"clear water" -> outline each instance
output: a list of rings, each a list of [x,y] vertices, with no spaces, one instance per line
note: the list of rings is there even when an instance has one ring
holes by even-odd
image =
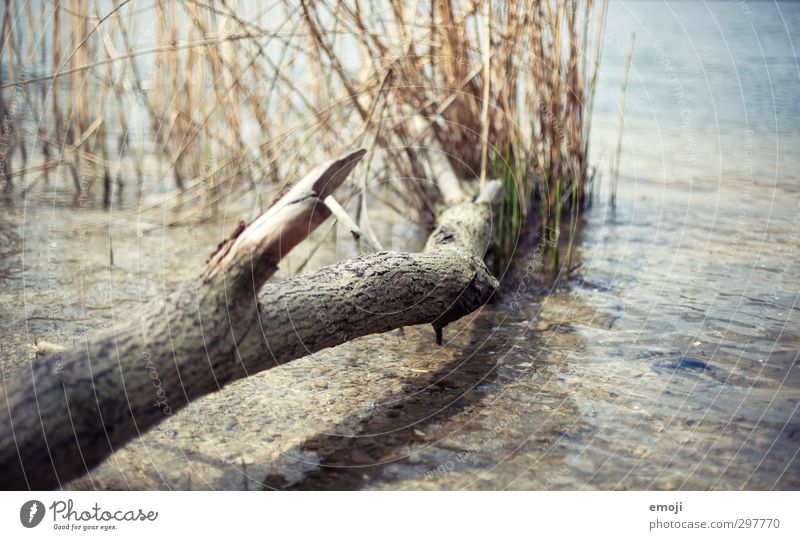
[[[364,338],[260,374],[196,403],[124,449],[72,488],[313,489],[800,489],[800,307],[800,159],[800,75],[794,49],[800,41],[800,3],[612,2],[594,120],[593,155],[602,179],[576,242],[574,270],[555,285],[537,269],[543,263],[532,249],[520,254],[518,270],[505,276],[503,298],[446,329],[444,348],[435,347],[432,329],[421,327]],[[33,337],[66,344],[126,316],[132,306],[189,276],[232,224],[216,222],[176,230],[122,215],[111,218],[92,206],[78,211],[33,200],[11,206],[0,218],[0,322],[3,372],[13,371],[30,359]],[[616,148],[620,85],[630,33],[637,36],[625,106],[625,126],[617,207],[608,206],[608,167]],[[388,214],[379,223],[379,237],[396,248],[420,243],[420,234]],[[312,261],[312,268],[355,253],[342,230],[337,243],[326,243]],[[286,273],[309,253],[305,245],[294,254]],[[227,216],[250,210],[231,207]]]

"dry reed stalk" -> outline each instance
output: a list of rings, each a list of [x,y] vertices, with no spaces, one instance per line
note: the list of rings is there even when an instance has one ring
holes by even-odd
[[[481,111],[481,151],[480,182],[481,186],[485,185],[487,174],[489,143],[489,102],[491,91],[491,38],[492,22],[491,0],[486,0],[483,5],[484,29],[484,40],[482,49],[483,61],[483,87]]]
[[[628,82],[629,72],[631,62],[635,44],[635,34],[632,34],[627,54],[623,78],[621,83],[620,100],[619,106],[620,110],[616,150],[612,173],[612,181],[611,202],[613,207],[616,203],[616,199],[619,179],[619,171],[621,156],[622,142],[624,127],[624,119],[625,95]]]
[[[11,174],[11,168],[9,164],[12,150],[10,142],[7,137],[9,112],[3,96],[2,90],[0,90],[0,143],[4,151],[2,156],[0,156],[0,183],[3,187],[3,191],[10,192],[13,188],[13,182]],[[4,7],[4,15],[1,22],[0,33],[0,63],[5,58],[10,58],[10,39],[8,29],[10,25],[8,21],[11,15],[11,11],[10,0],[5,0]],[[3,82],[3,73],[0,69],[0,87]],[[13,64],[13,60],[9,64]]]
[[[56,1],[49,29],[52,37],[46,65],[29,83],[52,84],[44,136],[37,139],[60,149],[74,163],[102,169],[105,201],[111,192],[108,171],[129,172],[139,177],[139,210],[172,209],[178,223],[183,216],[214,215],[214,206],[226,197],[249,198],[257,205],[262,187],[277,191],[282,179],[340,145],[367,138],[382,160],[367,159],[367,170],[357,176],[364,197],[359,201],[360,227],[369,235],[368,198],[379,196],[362,189],[376,178],[390,179],[386,188],[402,211],[431,226],[442,196],[427,165],[434,149],[443,152],[469,191],[490,177],[507,179],[502,235],[519,236],[530,207],[535,207],[545,230],[560,222],[561,212],[569,212],[571,222],[585,199],[592,97],[596,84],[607,1],[510,0],[334,2],[326,0],[277,0],[256,7],[234,0],[169,2],[157,0],[149,13],[118,0],[105,12],[86,0],[73,0],[68,7]],[[129,108],[140,105],[148,120],[148,132],[134,140]],[[97,153],[80,139],[101,116],[97,129]],[[112,159],[104,140],[119,136],[120,152]],[[154,42],[138,43],[143,26],[154,28]],[[166,190],[161,181],[171,176],[181,195]],[[47,157],[31,166],[50,170],[54,159]],[[69,108],[62,111],[62,83]],[[20,14],[33,27],[33,13]],[[103,100],[87,99],[96,90]],[[0,81],[0,88],[9,88],[9,81]]]

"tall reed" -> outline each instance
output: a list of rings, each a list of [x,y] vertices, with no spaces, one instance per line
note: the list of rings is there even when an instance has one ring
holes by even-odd
[[[84,187],[109,206],[112,192],[132,182],[139,184],[133,204],[139,212],[168,208],[174,225],[215,215],[222,199],[259,200],[278,191],[296,172],[342,146],[369,141],[374,155],[366,177],[357,182],[363,203],[370,197],[389,198],[397,209],[429,227],[444,196],[431,174],[431,154],[444,152],[468,194],[484,179],[501,178],[508,186],[499,224],[496,253],[502,262],[512,258],[517,240],[536,221],[559,242],[562,221],[576,227],[578,210],[587,202],[591,177],[588,134],[606,11],[606,0],[495,0],[456,2],[449,0],[342,0],[275,0],[269,3],[226,0],[155,0],[148,4],[113,0],[112,6],[98,0],[73,0],[42,3],[43,13],[15,12],[12,26],[7,7],[3,25],[1,96],[5,105],[19,91],[20,69],[25,68],[24,98],[27,106],[18,108],[20,140],[10,146],[21,148],[24,140],[37,142],[36,159],[17,162],[18,170],[0,174],[24,177],[17,189],[34,189],[40,177],[62,178],[71,169],[77,191]],[[362,204],[358,215],[367,220],[366,205]],[[383,186],[379,192],[369,187],[377,182]]]

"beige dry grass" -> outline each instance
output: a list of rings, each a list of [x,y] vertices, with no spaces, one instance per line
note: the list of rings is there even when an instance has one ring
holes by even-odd
[[[602,43],[606,1],[507,0],[457,1],[276,0],[269,3],[223,0],[154,0],[150,3],[114,1],[112,9],[96,0],[45,1],[41,10],[6,0],[2,25],[2,107],[10,135],[0,171],[7,188],[16,179],[15,192],[36,188],[41,178],[72,178],[76,192],[107,205],[115,204],[114,194],[137,194],[131,205],[139,212],[169,209],[171,225],[216,215],[221,200],[277,193],[295,172],[333,152],[356,142],[369,145],[373,153],[353,188],[366,188],[359,205],[360,226],[369,232],[368,199],[375,193],[430,227],[441,196],[431,175],[430,153],[443,151],[470,193],[481,179],[502,177],[509,188],[499,231],[503,257],[508,258],[533,208],[545,231],[557,229],[564,211],[573,219],[588,197],[590,181],[588,136],[592,101]]]

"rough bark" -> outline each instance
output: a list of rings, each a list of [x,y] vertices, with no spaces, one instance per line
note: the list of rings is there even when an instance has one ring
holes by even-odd
[[[491,182],[477,200],[445,209],[423,253],[376,252],[277,283],[265,284],[281,258],[331,213],[322,202],[344,179],[364,152],[358,150],[315,170],[250,226],[242,226],[216,250],[203,274],[172,294],[145,307],[135,321],[88,340],[79,347],[45,356],[6,384],[3,410],[0,414],[0,485],[6,489],[52,489],[89,471],[117,449],[194,400],[239,379],[360,336],[414,324],[432,323],[440,339],[442,327],[485,304],[498,286],[482,261],[491,233],[491,210],[503,188]]]
[[[490,182],[478,200],[451,207],[440,214],[439,223],[422,253],[381,251],[361,256],[313,272],[296,275],[282,282],[267,284],[261,291],[259,313],[261,333],[254,337],[262,351],[252,369],[263,369],[264,360],[277,365],[365,335],[380,333],[409,325],[432,324],[439,342],[443,327],[485,304],[495,291],[498,283],[485,266],[483,259],[491,237],[491,207],[502,193],[499,182]]]

